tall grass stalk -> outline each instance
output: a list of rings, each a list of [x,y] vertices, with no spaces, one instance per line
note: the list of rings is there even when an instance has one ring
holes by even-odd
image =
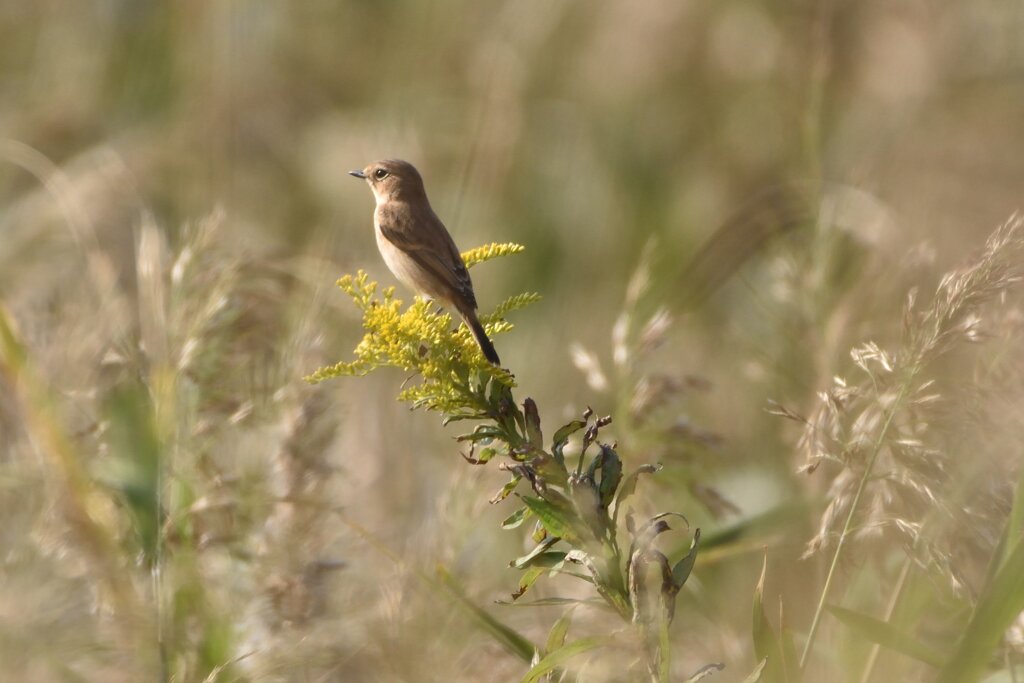
[[[868,377],[853,387],[837,377],[831,390],[822,394],[822,404],[805,429],[803,444],[809,455],[808,471],[813,471],[823,459],[841,463],[844,468],[833,484],[832,500],[826,510],[817,537],[811,542],[808,553],[827,545],[838,510],[847,506],[811,623],[800,660],[801,669],[805,669],[819,633],[823,613],[833,590],[838,566],[854,534],[866,492],[876,477],[876,469],[883,455],[892,455],[894,467],[905,467],[909,483],[929,500],[952,504],[946,475],[940,463],[931,463],[938,474],[915,474],[910,466],[898,464],[900,448],[912,450],[923,462],[936,458],[923,448],[921,434],[906,427],[897,427],[898,421],[913,425],[910,415],[902,416],[912,404],[918,409],[935,402],[933,380],[920,381],[924,371],[958,342],[977,339],[981,307],[1020,281],[1015,259],[1024,244],[1024,218],[1013,216],[990,236],[980,254],[963,267],[946,274],[937,287],[930,307],[921,313],[915,309],[915,293],[910,294],[904,317],[903,345],[892,355],[870,342],[851,351],[854,362]],[[914,530],[908,556],[912,561],[927,522],[927,513],[924,520],[908,520],[905,526]],[[903,573],[889,602],[890,612],[895,608],[907,576]],[[848,475],[856,472],[856,485],[851,493]],[[874,661],[869,659],[863,676],[870,676]],[[865,450],[862,445],[870,433],[870,447]]]
[[[850,508],[833,552],[826,578],[819,597],[801,656],[800,667],[804,669],[814,644],[825,605],[828,599],[842,552],[851,534],[861,498],[874,469],[875,463],[888,435],[890,426],[906,395],[908,384],[904,384],[887,414],[872,449],[850,504]]]

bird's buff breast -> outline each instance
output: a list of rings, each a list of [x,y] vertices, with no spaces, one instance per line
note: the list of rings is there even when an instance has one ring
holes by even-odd
[[[431,286],[431,280],[419,264],[390,242],[382,233],[375,220],[375,231],[378,248],[388,268],[403,285],[416,293],[420,294],[432,299],[444,300],[443,295],[436,291],[435,287]]]

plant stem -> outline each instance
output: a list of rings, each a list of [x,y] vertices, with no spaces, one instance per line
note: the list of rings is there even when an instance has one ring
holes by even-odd
[[[804,670],[817,633],[824,607],[828,597],[842,551],[850,534],[859,503],[871,474],[889,429],[904,398],[914,373],[903,384],[889,411],[877,438],[860,480],[835,549],[821,594],[811,624],[800,660],[800,669]]]
[[[886,611],[884,621],[887,623],[891,622],[897,608],[904,592],[910,572],[914,564],[912,554],[908,554],[905,559],[896,587]],[[860,679],[861,683],[868,683],[872,680],[873,670],[876,664],[880,651],[880,645],[876,643],[872,645],[869,653],[864,671]]]

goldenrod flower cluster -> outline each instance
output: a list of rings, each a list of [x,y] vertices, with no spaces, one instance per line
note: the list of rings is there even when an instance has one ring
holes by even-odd
[[[481,246],[462,253],[461,256],[467,268],[471,268],[475,265],[498,257],[519,253],[525,250],[524,246],[514,243],[493,243]]]
[[[492,381],[508,387],[515,386],[511,372],[488,363],[464,323],[453,331],[451,314],[438,310],[429,300],[418,297],[405,309],[400,299],[395,298],[393,286],[382,289],[361,270],[355,276],[345,275],[337,283],[363,313],[364,336],[354,350],[354,359],[322,368],[305,378],[314,383],[340,376],[364,375],[380,367],[395,367],[420,375],[422,381],[403,390],[397,398],[431,410],[438,410],[450,415],[470,415],[486,409],[486,387]],[[497,306],[493,312],[479,316],[489,336],[506,332],[514,327],[503,316],[541,299],[539,294],[523,293],[511,297]],[[464,253],[463,258],[469,267],[493,258],[521,252],[524,248],[516,243],[486,245]]]

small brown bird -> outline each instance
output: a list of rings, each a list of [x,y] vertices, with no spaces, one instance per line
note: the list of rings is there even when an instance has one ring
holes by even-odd
[[[420,174],[410,163],[400,160],[383,160],[371,164],[364,169],[351,171],[351,175],[366,180],[374,194],[376,201],[374,220],[377,244],[383,259],[393,274],[406,286],[416,292],[454,307],[468,326],[488,361],[500,366],[499,357],[476,314],[477,304],[469,273],[451,236],[431,207]]]

